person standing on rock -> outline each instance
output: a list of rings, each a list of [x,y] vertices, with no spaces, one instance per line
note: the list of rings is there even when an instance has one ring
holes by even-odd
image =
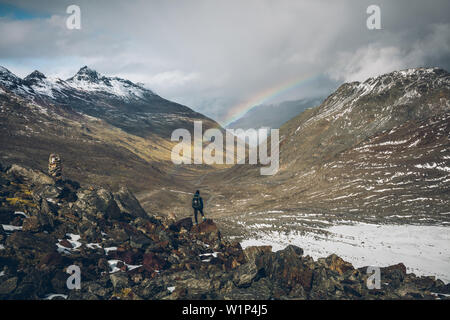
[[[192,206],[194,210],[195,223],[196,225],[198,224],[198,220],[197,218],[198,212],[200,212],[202,216],[203,221],[207,220],[206,219],[203,212],[203,201],[201,197],[200,198],[200,194],[199,190],[197,190],[194,195],[193,199],[192,200]]]
[[[62,178],[62,169],[60,156],[57,154],[50,154],[48,168],[48,172],[50,176],[54,178],[55,181],[60,181]]]

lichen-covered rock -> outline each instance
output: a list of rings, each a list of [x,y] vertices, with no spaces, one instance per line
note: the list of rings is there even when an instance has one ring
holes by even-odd
[[[113,286],[115,290],[117,290],[129,287],[129,278],[126,272],[117,272],[115,273],[110,275],[110,279]]]
[[[7,245],[19,251],[19,254],[23,250],[30,250],[34,252],[45,253],[52,252],[56,250],[56,239],[50,235],[45,233],[34,234],[27,232],[20,231],[16,231],[9,236],[6,242]]]
[[[16,164],[14,164],[8,169],[7,174],[14,176],[18,180],[29,183],[35,185],[50,185],[54,184],[54,180],[49,176],[40,171],[31,169],[25,168]]]
[[[259,278],[260,274],[258,273],[258,269],[254,263],[247,263],[237,267],[237,268],[234,273],[233,279],[234,283],[237,287],[245,287],[250,286],[252,282],[257,280]]]
[[[146,218],[147,216],[146,212],[141,206],[139,202],[135,197],[130,191],[127,187],[121,187],[119,191],[113,194],[114,199],[116,202],[122,214],[125,214],[136,218],[140,217],[141,218]]]
[[[257,259],[255,258],[261,254],[268,253],[272,252],[272,246],[249,246],[244,249],[244,253],[248,261],[253,262]]]
[[[18,278],[16,277],[12,277],[8,279],[2,279],[2,281],[0,281],[0,298],[7,298],[9,294],[10,294],[15,290],[17,286]]]
[[[285,249],[272,253],[266,253],[256,258],[256,265],[260,270],[259,272],[263,273],[273,281],[277,282],[287,293],[299,283],[306,291],[310,291],[313,272],[308,266],[303,263],[302,259],[303,251],[301,248],[292,245],[288,245]]]
[[[51,293],[65,294],[70,299],[96,300],[103,299],[273,299],[445,299],[450,292],[450,286],[432,277],[419,277],[407,273],[403,264],[381,268],[382,284],[381,289],[367,289],[367,268],[354,269],[352,265],[335,255],[315,260],[308,256],[304,256],[301,248],[292,245],[273,253],[270,246],[242,248],[239,242],[231,242],[221,236],[217,226],[210,218],[196,226],[192,226],[192,218],[166,223],[142,211],[135,198],[128,190],[123,189],[114,194],[104,188],[94,187],[83,188],[73,181],[63,180],[53,184],[38,184],[31,178],[26,179],[0,172],[0,176],[5,182],[0,185],[0,299],[43,299]],[[81,290],[69,290],[66,285],[67,268],[73,264],[81,268]],[[2,224],[8,225],[7,231],[3,230]],[[20,200],[6,201],[6,197]]]
[[[89,220],[94,220],[107,218],[116,220],[121,218],[121,212],[111,192],[103,188],[93,188],[91,189],[84,189],[77,193],[78,200],[74,203],[74,209],[79,212],[81,216]]]
[[[191,217],[187,217],[179,220],[170,225],[170,227],[169,228],[177,232],[181,231],[182,227],[183,228],[187,231],[189,231],[191,230],[193,226],[193,222]]]
[[[333,254],[324,259],[320,259],[319,263],[324,263],[330,270],[338,272],[341,275],[346,272],[354,269],[352,265],[336,255],[337,254]]]

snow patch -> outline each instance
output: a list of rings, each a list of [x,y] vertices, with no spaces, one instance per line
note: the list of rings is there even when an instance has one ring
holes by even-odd
[[[327,256],[334,253],[351,263],[356,267],[361,267],[370,265],[383,267],[403,262],[409,271],[419,275],[433,275],[446,282],[450,282],[450,227],[444,226],[391,225],[379,225],[363,223],[357,223],[352,225],[337,225],[320,229],[328,232],[325,234],[318,232],[292,233],[278,232],[259,232],[254,236],[241,242],[243,248],[254,245],[271,245],[275,251],[281,250],[291,243],[304,249],[305,255],[311,255],[314,259]]]

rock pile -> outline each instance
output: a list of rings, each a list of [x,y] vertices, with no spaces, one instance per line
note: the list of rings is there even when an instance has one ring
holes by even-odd
[[[212,219],[193,227],[192,218],[162,220],[146,213],[129,189],[122,188],[117,192],[94,186],[81,187],[77,182],[62,179],[57,182],[46,174],[15,165],[8,167],[0,166],[0,299],[37,299],[56,298],[79,299],[432,299],[449,297],[450,286],[432,277],[419,277],[408,273],[402,264],[381,269],[382,289],[368,289],[366,283],[369,276],[364,268],[358,269],[335,255],[315,261],[296,246],[290,246],[273,253],[270,247],[250,247],[243,250],[239,243],[224,239]],[[81,289],[67,289],[67,267],[77,265],[81,271]]]
[[[49,175],[55,179],[57,181],[62,179],[62,168],[61,159],[59,155],[55,154],[50,154],[49,159],[48,169]]]

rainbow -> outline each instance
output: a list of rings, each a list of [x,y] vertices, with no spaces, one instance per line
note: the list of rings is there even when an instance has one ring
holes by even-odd
[[[241,103],[231,107],[226,114],[223,121],[226,126],[240,118],[249,110],[254,107],[263,104],[272,99],[283,94],[288,91],[301,85],[303,85],[317,78],[319,76],[317,75],[312,76],[308,75],[305,75],[295,78],[259,92],[250,98],[245,101]]]

